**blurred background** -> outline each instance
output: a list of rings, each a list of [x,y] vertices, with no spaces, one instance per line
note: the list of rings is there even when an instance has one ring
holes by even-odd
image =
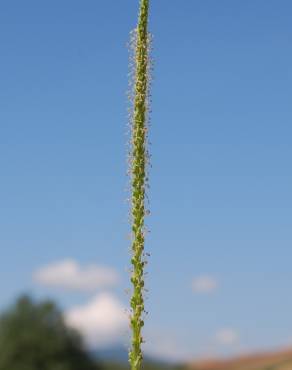
[[[153,110],[150,136],[152,160],[149,192],[151,215],[148,220],[149,233],[146,248],[150,254],[146,280],[147,289],[144,351],[148,369],[192,368],[197,369],[292,369],[292,306],[291,281],[292,202],[291,143],[292,47],[291,0],[194,0],[172,1],[152,1],[150,27],[154,37]],[[126,172],[128,57],[127,42],[137,20],[138,1],[68,0],[43,2],[28,0],[0,2],[0,177],[1,270],[0,289],[0,370],[55,370],[126,369],[129,338],[128,318],[130,248],[128,217],[128,180]]]

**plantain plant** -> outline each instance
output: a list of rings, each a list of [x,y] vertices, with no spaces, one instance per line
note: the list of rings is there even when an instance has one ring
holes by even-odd
[[[142,359],[143,359],[141,346],[143,342],[142,333],[142,328],[144,324],[143,317],[145,312],[144,305],[144,270],[146,262],[144,246],[146,230],[145,227],[145,217],[148,213],[146,206],[146,189],[148,185],[148,177],[147,173],[149,156],[147,147],[148,129],[149,98],[150,70],[150,37],[148,31],[149,0],[140,0],[140,7],[137,28],[132,32],[131,45],[133,53],[132,88],[132,99],[130,127],[131,127],[130,171],[131,181],[131,212],[132,244],[131,249],[132,255],[131,262],[132,268],[131,272],[132,294],[130,304],[131,308],[130,319],[130,325],[132,334],[131,347],[129,354],[129,360],[132,370],[140,370],[142,365]]]

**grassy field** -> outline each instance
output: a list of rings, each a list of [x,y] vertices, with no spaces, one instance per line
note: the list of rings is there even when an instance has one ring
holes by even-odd
[[[213,360],[195,363],[191,364],[187,368],[191,370],[292,370],[292,350],[285,351],[265,353],[247,356],[239,357],[227,360]]]
[[[151,363],[145,363],[142,367],[143,370],[185,370],[188,368],[184,366],[178,366],[164,365]],[[129,365],[121,365],[112,363],[112,364],[109,363],[105,365],[104,369],[107,370],[129,370]]]

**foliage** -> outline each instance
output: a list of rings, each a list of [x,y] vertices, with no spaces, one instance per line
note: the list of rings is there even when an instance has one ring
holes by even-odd
[[[144,324],[142,316],[144,312],[144,299],[143,295],[144,283],[144,269],[145,263],[144,246],[145,232],[144,219],[147,212],[145,208],[145,191],[147,180],[146,176],[148,155],[147,154],[147,128],[148,106],[149,72],[149,47],[148,20],[149,0],[140,0],[140,10],[137,28],[134,33],[134,41],[133,45],[134,51],[133,115],[132,119],[131,156],[131,181],[132,193],[131,200],[132,232],[133,237],[132,246],[132,257],[131,261],[133,268],[131,279],[133,286],[133,292],[131,300],[131,318],[130,323],[132,331],[132,347],[129,355],[129,359],[132,370],[137,370],[141,369],[142,357],[141,345],[143,341],[141,333]]]
[[[65,326],[62,315],[53,302],[47,301],[39,303],[33,302],[29,297],[23,296],[9,309],[0,317],[0,370],[100,370],[101,368],[83,351],[81,340],[78,334]]]

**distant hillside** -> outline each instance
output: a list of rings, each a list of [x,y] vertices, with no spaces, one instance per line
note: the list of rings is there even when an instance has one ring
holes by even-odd
[[[195,362],[189,365],[187,369],[198,370],[292,370],[292,350],[288,350],[284,351],[274,352],[269,352],[258,354],[243,356],[238,357],[226,360],[218,359],[208,360],[199,362]]]
[[[113,346],[113,347],[102,349],[104,350],[96,350],[91,352],[92,356],[102,362],[104,370],[129,370],[128,359],[128,352],[125,347],[119,346]],[[180,366],[170,365],[153,359],[148,356],[144,356],[144,361],[143,370],[185,370],[184,366]]]
[[[126,348],[122,346],[117,346],[91,351],[91,354],[93,357],[105,362],[112,362],[126,364],[128,363],[128,352]]]
[[[292,349],[290,350],[272,352],[268,352],[242,356],[228,359],[213,359],[195,362],[191,364],[178,366],[156,362],[148,358],[145,359],[143,370],[292,370]],[[102,361],[105,370],[128,370],[129,368],[127,357],[127,352],[124,348],[118,347],[114,347],[107,350],[94,352],[94,355]]]

